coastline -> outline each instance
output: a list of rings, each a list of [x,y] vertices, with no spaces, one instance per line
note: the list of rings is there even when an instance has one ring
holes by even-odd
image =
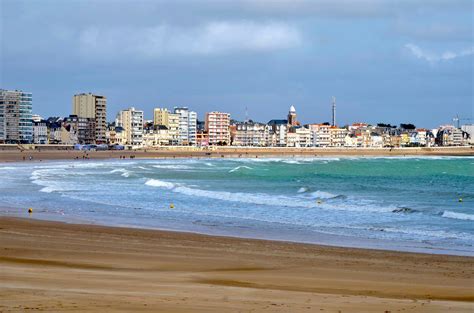
[[[31,157],[33,161],[46,160],[65,160],[82,159],[86,156],[90,159],[110,159],[123,157],[128,158],[237,158],[308,157],[388,157],[392,156],[396,157],[431,156],[474,156],[474,147],[446,147],[424,148],[333,148],[279,148],[275,147],[267,148],[219,147],[211,149],[204,149],[189,147],[164,147],[156,149],[143,149],[120,151],[87,151],[65,150],[65,146],[48,146],[43,147],[39,146],[39,150],[31,149],[20,150],[15,146],[4,147],[0,148],[0,162],[15,162],[27,160]]]
[[[311,312],[323,309],[333,312],[377,312],[407,310],[414,312],[469,312],[472,308],[474,297],[472,290],[474,273],[471,257],[424,254],[323,246],[306,244],[212,236],[176,232],[54,222],[20,218],[0,217],[0,264],[2,268],[0,284],[0,309],[9,312],[21,311],[27,308],[39,308],[47,311],[70,310],[96,312],[125,310],[138,311],[197,312],[232,312],[252,310],[274,312]]]

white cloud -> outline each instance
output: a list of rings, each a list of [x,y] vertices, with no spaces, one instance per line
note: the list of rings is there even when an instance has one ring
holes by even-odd
[[[210,55],[240,52],[266,52],[296,47],[302,44],[302,37],[298,29],[282,23],[259,23],[243,21],[237,22],[211,22],[195,27],[185,27],[171,26],[164,24],[153,27],[133,28],[111,28],[107,29],[89,28],[81,32],[80,37],[81,53],[86,56],[112,56],[116,54],[124,54],[142,57],[154,58],[169,55]]]
[[[414,44],[409,43],[405,45],[405,48],[409,50],[416,58],[421,59],[433,64],[442,61],[446,61],[465,56],[468,56],[474,54],[474,47],[473,47],[456,52],[448,51],[438,54],[428,51],[422,49],[418,46]]]

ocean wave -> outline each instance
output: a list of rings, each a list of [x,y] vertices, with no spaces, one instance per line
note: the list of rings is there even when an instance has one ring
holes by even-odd
[[[312,191],[311,196],[317,199],[331,199],[336,198],[341,196],[342,195],[337,195],[327,192],[318,190],[318,191],[313,192]]]
[[[145,186],[146,185],[154,187],[159,187],[163,188],[170,189],[174,188],[176,186],[172,183],[155,179],[149,179],[145,182]]]
[[[465,220],[469,220],[474,221],[474,215],[472,214],[461,213],[450,211],[444,211],[442,215],[442,217],[454,219]]]
[[[162,164],[158,165],[151,165],[155,168],[162,169],[190,169],[191,167],[186,165],[172,164]]]
[[[14,170],[17,168],[13,167],[7,167],[9,166],[5,167],[0,167],[0,170]]]
[[[300,188],[299,188],[297,192],[299,193],[303,193],[308,191],[310,189],[306,187],[302,187]]]
[[[284,207],[310,209],[332,211],[330,210],[361,212],[386,213],[392,212],[395,207],[382,207],[374,205],[360,204],[356,203],[352,204],[338,204],[336,205],[324,202],[320,203],[309,198],[285,196],[260,193],[250,193],[206,190],[197,188],[193,188],[183,185],[178,185],[168,182],[154,179],[150,179],[144,184],[151,186],[169,189],[174,192],[194,197],[201,197],[218,200],[258,205],[277,207]],[[320,197],[335,198],[340,196],[318,191]]]
[[[238,166],[230,170],[229,169],[229,173],[237,171],[241,169],[246,169],[250,170],[254,169],[248,166],[242,165],[243,166]]]

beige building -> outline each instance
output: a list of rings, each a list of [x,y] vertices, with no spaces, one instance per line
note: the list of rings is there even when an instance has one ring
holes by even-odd
[[[167,127],[168,131],[168,135],[170,139],[170,143],[169,144],[173,145],[177,145],[179,140],[180,115],[180,114],[171,113],[165,108],[155,108],[154,111],[154,116],[153,123],[156,127],[158,125]]]
[[[90,94],[92,93],[81,93],[73,96],[73,114],[81,118],[91,118],[95,120],[95,143],[100,144],[106,143],[107,120],[106,111],[106,103],[107,101],[105,96]]]
[[[330,144],[328,144],[332,147],[343,147],[345,144],[345,138],[347,134],[348,133],[346,129],[337,127],[338,126],[333,126],[329,128],[330,140]]]
[[[205,129],[208,134],[209,138],[209,145],[230,145],[230,113],[225,113],[219,112],[213,111],[215,112],[210,112],[206,113],[205,124]]]
[[[165,108],[155,108],[154,111],[153,125],[162,125],[168,127],[169,125],[169,116],[170,112]]]

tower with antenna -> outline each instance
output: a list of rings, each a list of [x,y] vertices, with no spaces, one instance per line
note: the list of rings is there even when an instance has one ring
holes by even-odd
[[[336,126],[336,99],[333,95],[332,100],[332,126]]]

